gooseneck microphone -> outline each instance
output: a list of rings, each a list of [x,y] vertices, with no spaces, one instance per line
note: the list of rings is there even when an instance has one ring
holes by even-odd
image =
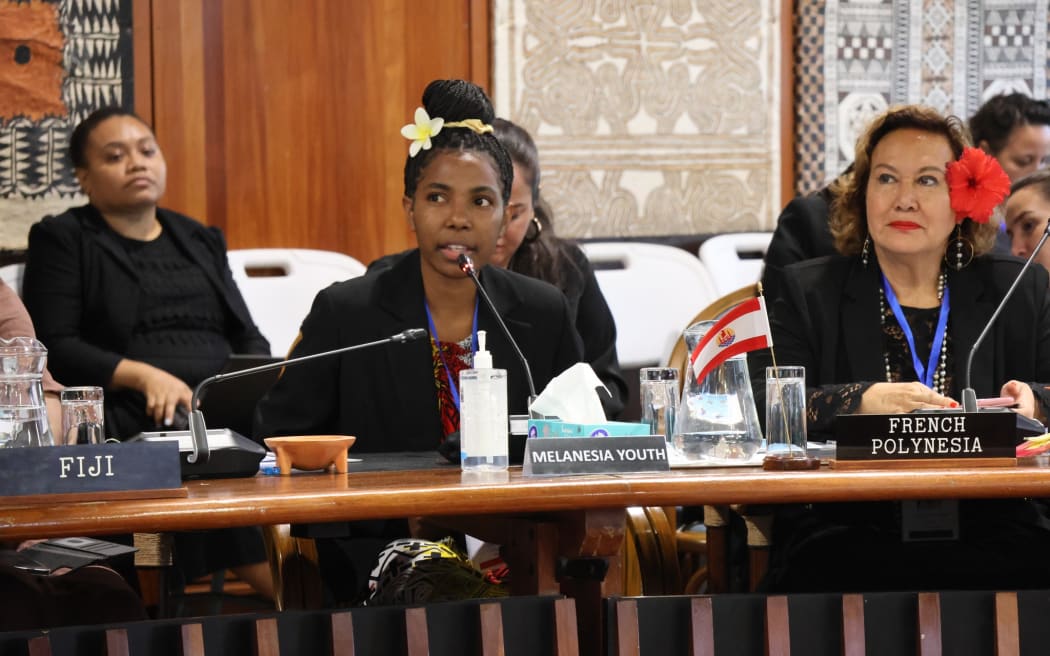
[[[980,334],[975,341],[968,355],[965,372],[965,387],[962,392],[962,404],[964,412],[978,412],[976,391],[971,387],[971,369],[974,356],[978,348],[993,325],[1025,273],[1050,236],[1050,219],[1048,219],[1046,228],[1040,240],[1024,264],[991,317]]]
[[[192,441],[192,452],[186,456],[189,463],[205,463],[209,460],[210,451],[207,439],[207,430],[203,414],[198,408],[198,401],[204,389],[214,383],[235,378],[247,376],[266,371],[290,366],[314,360],[389,343],[404,343],[420,339],[428,335],[423,328],[412,328],[386,338],[370,342],[312,354],[268,364],[225,373],[216,374],[201,381],[193,391],[191,402],[192,411],[189,416],[189,428]]]
[[[473,260],[467,253],[461,253],[457,259],[460,269],[472,279],[480,295],[484,300],[503,333],[513,348],[525,372],[530,395],[529,405],[537,396],[529,364],[516,341],[511,334],[491,299],[480,282]]]

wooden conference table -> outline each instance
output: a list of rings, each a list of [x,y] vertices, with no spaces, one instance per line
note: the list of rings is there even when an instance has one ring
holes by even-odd
[[[524,478],[519,467],[512,467],[504,483],[463,483],[459,467],[440,463],[436,453],[410,454],[360,454],[363,463],[351,463],[349,475],[316,473],[280,476],[185,481],[185,497],[144,499],[99,499],[97,495],[65,495],[51,503],[27,503],[15,497],[0,498],[0,539],[12,539],[137,532],[154,532],[240,526],[420,516],[442,517],[450,525],[507,546],[515,594],[564,593],[577,598],[582,630],[600,625],[600,597],[620,592],[619,553],[624,537],[624,508],[631,506],[762,504],[874,500],[996,498],[1050,496],[1050,468],[1036,466],[844,471],[825,468],[812,472],[769,472],[753,467],[678,469],[666,473],[573,476],[554,478]],[[587,563],[591,557],[610,563],[607,576],[581,574],[557,582],[559,562]]]

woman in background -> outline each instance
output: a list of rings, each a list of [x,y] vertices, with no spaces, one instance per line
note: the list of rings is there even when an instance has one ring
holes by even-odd
[[[1036,100],[1021,93],[994,96],[986,101],[969,120],[969,127],[973,143],[997,159],[1013,183],[1045,166],[1047,156],[1050,151],[1050,105],[1044,100]]]
[[[165,427],[184,428],[194,385],[218,372],[231,353],[269,353],[269,346],[251,318],[229,270],[222,231],[157,206],[166,186],[166,160],[150,128],[131,112],[113,106],[95,111],[74,129],[68,151],[79,183],[90,203],[44,219],[31,228],[23,286],[24,299],[41,341],[49,348],[48,365],[54,376],[68,385],[105,387],[105,431],[110,438],[123,439]],[[257,529],[226,529],[219,531],[176,534],[176,566],[188,581],[218,569],[230,568],[262,594],[272,598],[272,585],[261,537]]]
[[[495,134],[510,156],[513,163],[514,179],[509,203],[510,217],[498,240],[492,263],[547,282],[561,289],[568,300],[584,349],[584,361],[588,362],[609,391],[610,397],[601,396],[607,417],[614,418],[623,410],[627,395],[627,385],[620,370],[616,350],[616,328],[614,319],[586,256],[580,248],[555,236],[551,210],[540,194],[540,173],[538,153],[533,139],[523,128],[507,120],[497,118],[493,123]]]
[[[1026,176],[1046,166],[1046,159],[1050,150],[1050,105],[1044,100],[1036,100],[1022,93],[1013,93],[995,96],[986,101],[970,119],[969,124],[972,140],[975,145],[996,158],[1013,184]],[[1008,226],[1003,222],[997,235],[995,249],[999,252],[1014,252],[1011,239],[1006,231]]]
[[[1044,169],[1023,178],[1013,184],[1010,195],[1006,203],[1006,231],[1011,240],[1011,249],[1013,254],[1022,258],[1028,258],[1039,242],[1047,227],[1047,222],[1050,218],[1050,170]],[[1035,261],[1050,270],[1050,245],[1044,245]]]

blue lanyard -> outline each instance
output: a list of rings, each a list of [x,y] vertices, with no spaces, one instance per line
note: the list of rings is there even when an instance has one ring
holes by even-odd
[[[446,361],[427,301],[424,298],[424,305],[431,337],[434,343],[446,374],[452,396],[458,412],[460,409],[460,398],[456,384]],[[475,353],[477,349],[477,325],[478,303],[476,298],[473,316],[471,346],[471,352]]]
[[[900,304],[886,277],[882,273],[882,280],[886,300],[903,332],[911,352],[915,371],[920,382],[932,389],[934,373],[937,367],[939,354],[945,337],[950,304],[949,299],[949,287],[945,285],[941,302],[939,317],[931,347],[927,367],[923,367],[916,352],[913,333],[904,315]]]

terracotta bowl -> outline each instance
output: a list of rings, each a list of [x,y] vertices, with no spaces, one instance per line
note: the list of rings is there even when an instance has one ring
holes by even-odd
[[[290,475],[292,469],[309,470],[327,469],[336,473],[347,473],[347,450],[356,440],[355,436],[332,435],[317,435],[315,436],[299,436],[273,437],[264,439],[265,444],[276,454],[277,465],[282,475]]]

